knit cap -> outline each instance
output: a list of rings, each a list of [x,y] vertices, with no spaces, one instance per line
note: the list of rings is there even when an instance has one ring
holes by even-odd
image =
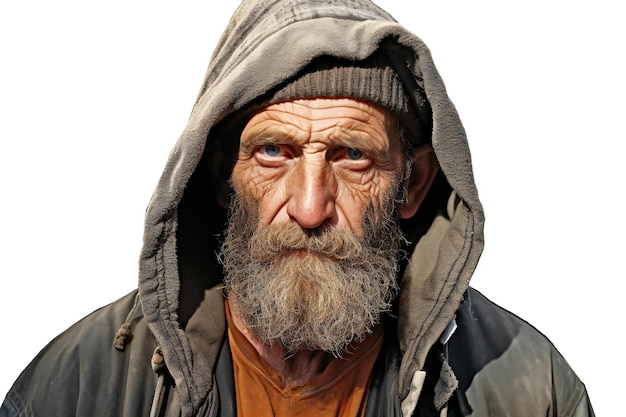
[[[415,83],[413,91],[407,92],[407,87],[401,81],[397,72],[383,53],[377,52],[366,60],[354,61],[329,57],[319,57],[271,94],[269,100],[264,102],[264,105],[301,98],[318,98],[347,97],[371,102],[389,110],[398,117],[404,129],[404,135],[412,147],[430,142],[430,109],[422,89]]]

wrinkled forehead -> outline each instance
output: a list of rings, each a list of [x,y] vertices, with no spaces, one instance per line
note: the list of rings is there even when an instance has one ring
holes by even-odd
[[[333,103],[344,104],[338,112],[349,119],[353,118],[365,125],[373,123],[381,125],[392,149],[398,145],[406,154],[410,147],[404,139],[405,130],[400,120],[394,112],[375,103],[348,97],[335,98],[319,97],[302,97],[249,109],[231,114],[216,126],[210,134],[205,153],[204,159],[212,165],[212,171],[219,174],[220,178],[228,178],[236,161],[241,143],[242,135],[252,133],[257,135],[273,121],[274,132],[277,132],[277,125],[282,123],[286,126],[286,130],[293,132],[294,117],[311,118],[312,106],[319,111],[318,115],[326,118],[326,123],[332,125],[331,117],[336,116],[336,109],[331,108]],[[255,123],[254,132],[250,132],[252,121],[258,122],[265,119],[266,124]],[[346,131],[351,126],[346,124]],[[351,106],[344,105],[351,102]],[[354,124],[353,128],[358,129]]]
[[[394,131],[388,130],[388,119],[395,116],[376,104],[350,98],[303,98],[270,105],[253,115],[243,129],[240,142],[240,154],[249,154],[257,147],[270,144],[288,144],[319,151],[336,148],[350,148],[359,149],[384,160],[397,152],[401,148],[400,141]]]

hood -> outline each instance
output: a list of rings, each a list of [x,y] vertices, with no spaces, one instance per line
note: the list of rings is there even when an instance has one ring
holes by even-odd
[[[431,108],[432,143],[441,171],[420,211],[402,225],[408,238],[414,243],[409,249],[412,254],[403,269],[398,307],[398,336],[404,357],[400,371],[400,393],[405,393],[414,372],[422,367],[428,351],[453,317],[467,288],[483,247],[483,213],[474,182],[470,154],[464,129],[425,44],[373,3],[364,0],[336,1],[293,1],[245,0],[235,12],[215,50],[188,122],[171,152],[146,213],[144,239],[140,262],[139,291],[145,318],[163,352],[168,369],[174,379],[185,415],[200,408],[212,386],[212,369],[225,328],[221,292],[222,273],[216,254],[227,219],[227,213],[218,202],[219,191],[232,165],[231,156],[239,144],[238,124],[229,122],[232,116],[249,107],[286,82],[317,57],[324,56],[353,60],[364,60],[382,48],[400,48],[406,53],[393,63],[409,92],[417,83],[424,92],[409,97],[415,104],[425,96]]]

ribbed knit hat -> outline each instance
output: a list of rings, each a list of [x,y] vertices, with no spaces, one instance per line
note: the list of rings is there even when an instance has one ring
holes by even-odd
[[[282,85],[270,95],[269,101],[265,101],[264,105],[301,98],[314,98],[347,97],[371,102],[389,110],[398,117],[405,130],[405,138],[414,146],[424,143],[430,142],[430,120],[423,120],[417,114],[422,113],[430,117],[430,109],[422,89],[416,88],[411,92],[413,100],[409,98],[406,86],[402,83],[398,74],[382,53],[378,52],[364,61],[354,61],[344,60],[328,57],[320,57],[307,66],[295,77]]]

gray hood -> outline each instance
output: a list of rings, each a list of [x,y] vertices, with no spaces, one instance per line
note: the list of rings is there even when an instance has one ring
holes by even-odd
[[[399,392],[406,396],[413,373],[422,367],[429,349],[445,329],[461,302],[483,247],[483,212],[473,178],[470,154],[463,127],[425,44],[374,4],[364,0],[332,1],[298,1],[250,0],[242,3],[229,23],[215,51],[188,122],[170,155],[146,213],[143,249],[141,253],[139,287],[141,304],[148,324],[163,352],[168,369],[174,379],[185,415],[200,408],[213,384],[212,370],[225,328],[220,287],[222,272],[215,255],[226,220],[226,212],[217,202],[216,195],[230,164],[229,149],[237,146],[239,134],[236,128],[228,129],[229,115],[246,108],[291,78],[315,58],[324,55],[360,61],[389,44],[399,45],[410,53],[396,64],[399,73],[409,74],[404,85],[420,83],[432,110],[432,143],[442,171],[422,209],[415,218],[402,224],[407,236],[417,244],[411,246],[412,258],[403,268],[402,289],[398,307],[400,347],[404,355],[400,371]]]

